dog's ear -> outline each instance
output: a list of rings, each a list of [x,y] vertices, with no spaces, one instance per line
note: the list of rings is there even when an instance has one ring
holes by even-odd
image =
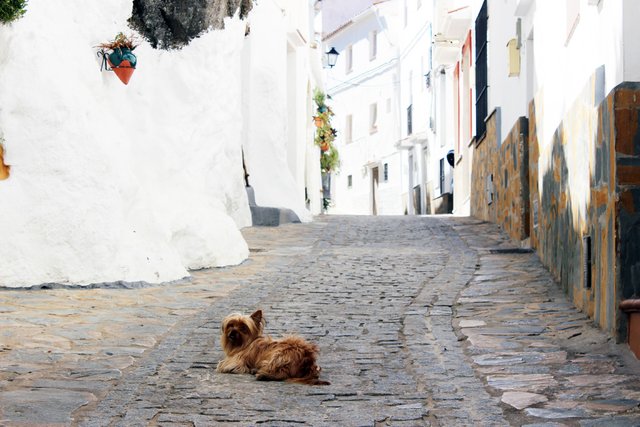
[[[263,320],[262,310],[257,310],[250,316],[251,318],[259,328]]]

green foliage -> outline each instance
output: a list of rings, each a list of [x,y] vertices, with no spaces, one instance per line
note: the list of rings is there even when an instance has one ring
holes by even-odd
[[[5,23],[9,23],[18,19],[24,15],[26,11],[27,1],[29,0],[0,0],[0,22]]]
[[[314,101],[318,107],[324,106],[325,104],[325,94],[319,88],[315,88],[313,97]]]
[[[330,144],[329,150],[322,153],[320,159],[321,168],[321,172],[328,173],[333,172],[337,172],[340,165],[339,153],[333,144]]]
[[[333,143],[338,132],[331,126],[331,119],[334,115],[333,111],[325,104],[326,96],[322,91],[316,88],[314,91],[314,101],[317,107],[317,112],[313,120],[320,119],[321,125],[317,127],[314,143],[322,148],[320,160],[322,172],[326,173],[333,172],[337,172],[340,165],[338,151]]]

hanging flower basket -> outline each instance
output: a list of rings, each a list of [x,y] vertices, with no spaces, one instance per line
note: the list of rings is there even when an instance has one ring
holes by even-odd
[[[122,49],[118,48],[108,55],[108,63],[116,75],[125,85],[129,82],[137,64],[137,58],[131,51],[131,49],[124,48]]]
[[[103,60],[101,70],[113,71],[116,75],[125,85],[129,82],[137,64],[137,57],[132,52],[136,47],[135,41],[133,36],[127,38],[123,33],[119,33],[112,42],[104,43],[97,47],[103,48],[98,52],[98,56],[101,56]]]
[[[338,152],[333,142],[338,134],[337,130],[331,126],[331,119],[334,115],[332,109],[325,103],[326,95],[320,89],[315,88],[313,98],[316,105],[316,116],[313,117],[317,127],[314,139],[314,144],[318,146],[321,150],[320,157],[320,169],[323,174],[337,173],[340,166],[340,161]],[[325,196],[325,203],[327,200],[327,196]]]

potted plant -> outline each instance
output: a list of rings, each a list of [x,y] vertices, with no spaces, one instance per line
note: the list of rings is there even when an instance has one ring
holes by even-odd
[[[137,47],[137,40],[132,36],[128,37],[121,32],[117,34],[113,41],[103,43],[98,46],[102,50],[97,54],[103,58],[103,67],[108,70],[107,64],[125,85],[128,83],[137,65],[137,57],[133,54],[133,50]]]
[[[337,130],[331,126],[331,119],[334,114],[330,107],[325,102],[326,96],[321,90],[317,89],[314,92],[314,101],[316,104],[316,113],[314,120],[317,127],[314,142],[320,149],[320,161],[322,185],[322,193],[323,211],[326,211],[330,205],[331,195],[331,174],[336,173],[340,165],[340,161],[337,149],[333,143],[337,135]]]
[[[338,151],[331,145],[330,149],[322,153],[320,157],[321,168],[321,172],[327,174],[333,172],[337,172],[340,165],[340,161]]]

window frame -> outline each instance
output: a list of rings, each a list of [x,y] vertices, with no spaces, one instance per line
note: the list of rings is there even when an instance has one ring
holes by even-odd
[[[375,102],[369,105],[369,134],[373,134],[377,132],[378,130],[378,104],[379,103]]]
[[[353,115],[348,113],[345,117],[345,133],[344,131],[345,139],[345,144],[349,144],[353,142]]]
[[[377,49],[378,31],[375,29],[369,32],[369,61],[372,61],[376,59],[377,55]]]

